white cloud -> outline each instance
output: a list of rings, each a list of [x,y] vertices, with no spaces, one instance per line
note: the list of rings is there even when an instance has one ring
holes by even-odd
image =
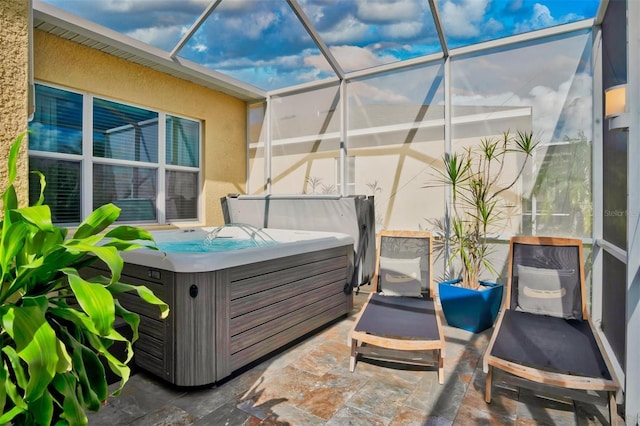
[[[484,28],[487,33],[495,34],[500,32],[504,30],[504,25],[499,21],[492,17],[485,22]]]
[[[206,44],[198,43],[197,44],[193,46],[193,50],[200,53],[205,52],[208,48],[208,46]]]
[[[49,145],[56,143],[56,141],[63,139],[63,135],[58,128],[46,125],[40,122],[35,121],[29,125],[30,131],[32,131],[34,135],[32,138],[36,141],[40,142],[41,141],[43,145],[47,145],[46,147],[40,146],[37,148],[46,150],[51,148]]]
[[[382,28],[382,32],[385,36],[395,40],[396,39],[410,39],[419,35],[422,32],[423,22],[406,22],[388,25],[387,25]]]
[[[531,18],[515,25],[515,33],[521,33],[557,25],[569,22],[572,22],[584,19],[583,16],[573,13],[569,13],[559,18],[554,18],[551,13],[550,9],[546,6],[538,3],[534,5]]]
[[[410,104],[411,99],[394,90],[388,90],[375,85],[369,84],[363,81],[358,83],[356,91],[357,97],[361,99],[366,99],[367,103],[397,104]]]
[[[160,0],[150,1],[128,0],[91,0],[90,5],[93,10],[114,13],[147,13],[163,11],[173,11],[189,9],[190,8],[203,10],[210,2],[210,0],[182,0],[178,2],[174,0]],[[47,0],[53,4],[64,6],[64,3],[70,3],[70,0]],[[77,3],[90,3],[85,0],[76,0]]]
[[[270,27],[278,21],[277,16],[273,13],[269,13],[267,14],[254,14],[249,24],[245,29],[245,33],[251,38],[258,38],[262,35],[263,31]]]
[[[477,36],[480,32],[480,27],[485,16],[488,0],[463,0],[459,3],[455,3],[451,0],[447,0],[443,5],[442,9],[442,19],[445,32],[452,37],[460,37],[465,38]]]
[[[516,24],[515,29],[516,34],[547,27],[557,24],[555,20],[551,14],[549,8],[536,2],[534,6],[531,18],[528,20]]]
[[[488,96],[479,94],[465,95],[454,94],[452,102],[456,105],[502,106],[512,106],[516,107],[527,106],[531,107],[533,112],[533,129],[542,133],[541,142],[545,143],[550,142],[554,134],[575,137],[580,132],[584,132],[588,137],[591,133],[591,77],[585,73],[575,75],[572,79],[561,83],[557,88],[540,85],[533,87],[529,92],[527,97],[521,97],[511,91],[493,94]]]
[[[334,46],[330,48],[331,52],[343,69],[350,70],[361,70],[397,60],[392,57],[379,57],[368,49],[355,46]],[[322,55],[312,55],[304,58],[305,64],[312,66],[322,71],[333,72],[329,65]]]
[[[171,50],[188,28],[188,26],[174,25],[175,26],[160,27],[140,28],[126,34],[131,37],[151,45],[157,46],[164,49]]]
[[[111,1],[95,1],[94,6],[99,8],[105,11],[114,12],[124,12],[122,13],[132,12],[135,8],[135,1],[131,0],[115,0]]]
[[[517,96],[514,92],[506,91],[507,92],[498,93],[488,96],[480,94],[464,95],[453,95],[452,99],[453,105],[468,105],[491,106],[521,106],[525,104],[521,98]]]
[[[513,13],[516,12],[523,7],[523,1],[521,0],[512,0],[506,5],[506,10]]]
[[[358,17],[366,21],[383,22],[389,22],[401,20],[405,21],[413,19],[420,18],[422,14],[421,2],[416,0],[397,0],[392,2],[384,1],[357,0],[357,11]]]
[[[328,31],[322,33],[321,35],[324,41],[329,45],[351,43],[358,40],[362,40],[367,34],[368,26],[355,18],[351,15],[349,15]]]
[[[538,28],[554,25],[554,19],[550,12],[549,8],[541,4],[535,3],[534,8],[532,19],[532,23]]]
[[[267,67],[278,68],[296,68],[301,66],[301,57],[298,55],[289,55],[285,56],[279,56],[266,60],[255,60],[245,57],[240,57],[217,62],[212,66],[215,68],[229,69],[240,68],[263,68]]]
[[[260,39],[264,31],[278,22],[277,16],[273,13],[248,13],[243,15],[232,17],[227,17],[222,21],[218,21],[228,29],[237,32],[242,32],[248,39],[255,40]]]
[[[570,80],[564,82],[556,89],[543,86],[535,86],[530,92],[534,115],[534,124],[537,128],[548,129],[549,134],[554,131],[563,136],[576,136],[580,131],[585,132],[588,137],[591,133],[591,110],[592,106],[591,95],[591,89],[592,79],[588,74],[582,73],[576,75]],[[548,139],[553,135],[547,134]]]
[[[218,10],[233,11],[242,11],[249,12],[255,9],[256,0],[224,0],[219,4],[217,8]],[[208,5],[212,0],[205,0]]]
[[[370,38],[374,32],[387,39],[411,39],[420,35],[424,25],[424,15],[423,10],[417,2],[413,1],[388,2],[380,3],[369,1],[358,3],[358,10],[355,15],[349,14],[341,18],[341,20],[321,33],[323,39],[328,45],[357,44]]]
[[[305,82],[314,81],[322,78],[321,76],[322,72],[316,69],[309,69],[311,70],[306,71],[296,74],[296,81],[299,82]]]

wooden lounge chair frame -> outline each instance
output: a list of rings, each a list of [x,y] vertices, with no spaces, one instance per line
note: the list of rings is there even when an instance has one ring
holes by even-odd
[[[612,364],[605,351],[598,334],[589,316],[586,301],[583,248],[581,240],[568,238],[540,237],[512,237],[510,241],[507,290],[502,310],[498,318],[484,357],[483,366],[484,372],[487,373],[485,387],[485,401],[490,404],[492,397],[492,381],[493,367],[511,374],[535,382],[570,389],[586,390],[607,392],[611,425],[617,425],[616,394],[620,387],[616,379]],[[576,247],[578,251],[579,271],[580,275],[581,307],[582,320],[588,322],[589,327],[611,377],[611,379],[560,373],[524,365],[504,359],[493,354],[494,345],[502,327],[506,311],[514,309],[514,304],[512,298],[512,283],[514,275],[514,268],[513,261],[515,244],[551,246],[565,246]]]
[[[433,286],[432,273],[432,238],[430,233],[419,231],[382,231],[377,235],[376,262],[375,271],[372,282],[376,291],[372,292],[357,316],[350,332],[351,351],[350,364],[350,372],[354,371],[358,356],[417,365],[438,366],[438,380],[441,385],[444,381],[444,349],[445,341],[442,329],[443,315],[437,295],[437,286]],[[424,340],[399,336],[381,335],[370,332],[358,331],[356,329],[363,314],[374,298],[379,297],[388,298],[391,303],[406,296],[377,296],[380,268],[381,241],[384,237],[415,238],[421,238],[428,239],[429,274],[428,279],[429,293],[425,299],[415,298],[410,298],[412,303],[423,300],[430,304],[432,298],[435,318],[437,325],[438,339]],[[403,315],[402,308],[389,313],[395,315]]]

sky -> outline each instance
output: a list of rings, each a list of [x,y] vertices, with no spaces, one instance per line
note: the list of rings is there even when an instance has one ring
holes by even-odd
[[[223,0],[177,55],[265,90],[272,90],[335,76],[333,70],[298,20],[285,0]],[[345,73],[439,52],[441,48],[427,0],[298,0],[299,4]],[[449,49],[594,17],[601,0],[436,0]],[[52,5],[161,49],[171,51],[212,0],[43,0]]]

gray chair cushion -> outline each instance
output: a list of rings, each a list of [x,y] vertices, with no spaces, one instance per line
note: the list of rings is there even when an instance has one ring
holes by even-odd
[[[388,296],[402,296],[419,297],[422,295],[421,290],[421,282],[422,282],[420,265],[421,257],[411,258],[392,258],[380,256],[379,263],[379,275],[381,294]]]
[[[574,286],[570,284],[575,281],[572,277],[579,271],[568,269],[551,269],[517,265],[518,287],[516,310],[568,319],[573,319],[577,318],[574,308]]]

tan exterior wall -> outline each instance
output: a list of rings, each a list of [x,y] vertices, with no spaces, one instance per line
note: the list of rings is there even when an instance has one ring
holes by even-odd
[[[204,210],[203,225],[214,226],[224,223],[219,199],[229,193],[244,193],[246,176],[246,106],[243,101],[180,79],[36,30],[34,34],[34,70],[36,82],[49,83],[66,88],[87,92],[110,99],[201,120],[203,124],[203,172],[202,203]]]
[[[28,78],[28,63],[29,59],[28,42],[29,5],[27,0],[0,0],[0,192],[6,187],[7,167],[7,160],[10,146],[17,136],[27,130]],[[15,185],[21,203],[26,204],[27,200],[27,152],[25,143],[22,148],[18,166],[18,180]]]

